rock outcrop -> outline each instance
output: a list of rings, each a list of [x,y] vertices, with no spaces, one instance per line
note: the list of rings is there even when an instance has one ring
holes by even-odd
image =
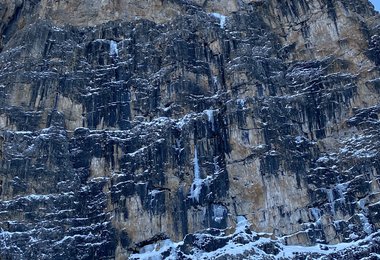
[[[379,250],[380,170],[380,102],[380,17],[367,0],[250,0],[217,1],[155,0],[134,1],[124,0],[90,1],[54,0],[7,0],[0,3],[0,145],[0,259],[121,259],[147,257],[146,251],[157,250],[165,257],[172,252],[178,257],[200,257],[202,252],[217,252],[218,259],[228,259],[227,245],[237,244],[254,246],[239,253],[242,259],[261,256],[268,260],[275,255],[291,258],[285,248],[290,245],[313,246],[325,244],[327,254],[311,250],[310,256],[331,255],[332,244],[351,243],[356,248],[342,250],[342,259],[349,259],[363,243],[372,243],[361,256],[369,256]],[[240,230],[237,224],[244,217],[252,230]],[[158,250],[159,245],[171,250]]]

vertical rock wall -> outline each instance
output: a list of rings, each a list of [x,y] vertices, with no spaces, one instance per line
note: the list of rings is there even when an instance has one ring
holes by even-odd
[[[134,1],[42,1],[6,1],[0,5],[0,51],[0,159],[0,258],[5,259],[125,259],[145,245],[168,238],[177,242],[189,234],[209,228],[223,229],[236,226],[237,216],[246,216],[254,231],[270,233],[289,244],[312,245],[316,243],[331,244],[361,239],[379,228],[379,113],[379,17],[367,1],[297,0],[293,1]]]

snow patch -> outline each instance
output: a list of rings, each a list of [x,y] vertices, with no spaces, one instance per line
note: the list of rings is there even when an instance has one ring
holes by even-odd
[[[205,251],[200,249],[202,245],[205,241],[209,241],[211,235],[207,234],[202,235],[198,233],[198,238],[195,242],[197,246],[193,249],[189,255],[186,255],[186,259],[235,259],[286,259],[291,259],[295,257],[301,259],[299,254],[305,254],[309,255],[305,259],[327,259],[329,255],[338,253],[348,249],[358,247],[365,243],[369,243],[379,232],[370,235],[363,239],[354,242],[346,243],[342,243],[334,245],[326,245],[318,244],[314,246],[307,246],[285,245],[281,242],[282,238],[279,240],[273,240],[268,237],[261,236],[261,233],[250,232],[246,232],[250,225],[245,216],[237,216],[236,220],[237,224],[235,233],[225,236],[230,239],[224,246],[213,251]],[[174,243],[169,240],[165,240],[145,247],[137,254],[132,255],[130,259],[164,259],[163,254],[165,251],[165,259],[181,259],[177,253],[180,245],[183,245],[184,242]],[[275,255],[266,253],[262,249],[264,244],[270,244],[278,249],[279,252]],[[243,244],[238,242],[239,240],[248,242]],[[315,212],[316,218],[321,214]],[[312,254],[316,254],[312,258]],[[215,205],[218,212],[217,205]]]
[[[302,136],[298,136],[295,138],[295,142],[296,144],[300,144],[304,142],[304,138]]]
[[[321,156],[323,157],[319,157],[317,161],[319,163],[326,163],[330,160],[328,156]]]
[[[196,114],[195,113],[191,113],[186,115],[185,116],[177,121],[176,126],[181,129],[191,121],[192,117],[195,117]]]
[[[148,245],[142,248],[138,254],[132,254],[129,259],[151,260],[161,260],[163,259],[162,254],[163,253],[167,251],[171,251],[171,255],[164,259],[175,259],[174,253],[174,249],[180,244],[178,243],[173,243],[171,240],[167,239],[151,245]]]
[[[154,197],[160,193],[164,192],[161,190],[154,189],[154,190],[149,191],[148,195],[151,195],[149,196]]]

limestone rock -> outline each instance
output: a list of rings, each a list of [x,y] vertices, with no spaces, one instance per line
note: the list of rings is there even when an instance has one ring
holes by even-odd
[[[0,200],[0,259],[122,259],[143,257],[145,253],[156,253],[161,257],[215,257],[226,260],[233,256],[225,250],[229,245],[239,247],[239,258],[273,259],[274,255],[297,259],[304,257],[370,257],[378,248],[379,209],[380,189],[379,88],[380,18],[366,0],[223,1],[173,0],[119,1],[21,0],[0,2]],[[355,247],[334,253],[333,244],[352,242]],[[311,246],[298,254],[287,255],[290,245]]]

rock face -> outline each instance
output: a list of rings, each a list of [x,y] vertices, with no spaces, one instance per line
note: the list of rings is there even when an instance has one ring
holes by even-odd
[[[61,0],[5,1],[0,4],[0,157],[0,259],[122,259],[143,257],[148,250],[158,250],[163,258],[175,251],[175,257],[200,257],[202,252],[219,251],[217,260],[232,257],[220,249],[231,243],[255,246],[234,257],[258,259],[258,254],[265,259],[284,253],[284,258],[292,258],[281,247],[285,245],[310,246],[351,242],[359,251],[342,250],[342,259],[368,256],[379,250],[380,204],[380,104],[380,17],[367,0],[250,0],[234,1],[168,0],[90,0],[83,1]],[[252,231],[266,233],[265,241],[259,245],[260,235],[234,227],[244,216]],[[374,238],[366,252],[358,248],[369,241]],[[160,245],[172,249],[168,251],[156,249]],[[337,253],[331,253],[330,259],[337,259]]]

